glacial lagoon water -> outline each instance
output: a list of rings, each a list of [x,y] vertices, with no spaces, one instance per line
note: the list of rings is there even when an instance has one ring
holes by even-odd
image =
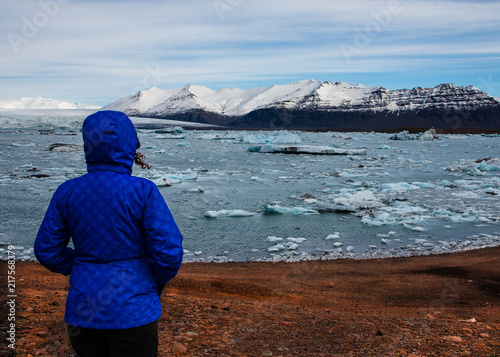
[[[153,168],[146,171],[134,166],[134,174],[160,182],[168,181],[172,186],[159,187],[184,236],[185,261],[290,261],[310,259],[367,258],[435,254],[500,245],[500,161],[500,137],[476,135],[440,135],[438,140],[389,141],[390,134],[373,133],[249,132],[237,131],[233,132],[193,130],[178,134],[156,133],[152,130],[138,129],[143,151]],[[34,258],[32,246],[40,223],[53,193],[60,183],[86,173],[83,151],[54,152],[48,150],[52,143],[83,144],[77,121],[71,125],[46,131],[31,127],[0,129],[0,256],[6,257],[6,245],[14,244],[19,259],[30,260]],[[367,155],[322,156],[274,154],[249,152],[249,147],[274,140],[281,143],[292,142],[296,145],[329,146],[346,149],[366,148]],[[324,206],[346,207],[345,212],[324,212]]]

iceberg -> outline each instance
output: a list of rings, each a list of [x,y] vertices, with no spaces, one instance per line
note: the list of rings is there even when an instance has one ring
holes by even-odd
[[[282,244],[276,244],[276,245],[269,248],[268,249],[269,252],[277,252],[281,250],[285,250],[286,249],[284,245]]]
[[[350,194],[346,197],[339,197],[334,199],[334,203],[338,205],[348,207],[352,207],[356,210],[363,209],[368,209],[381,207],[383,205],[375,196],[372,191],[360,191],[354,194]]]
[[[235,210],[228,210],[212,211],[208,211],[203,215],[207,218],[231,217],[249,217],[254,215],[253,213],[243,210],[237,209]]]
[[[304,242],[308,239],[304,238],[300,238],[288,237],[287,240],[291,242],[299,244]]]
[[[49,146],[49,150],[53,152],[66,152],[83,151],[84,149],[82,145],[67,144],[61,143],[54,143],[56,144],[52,144]]]
[[[170,127],[158,129],[154,131],[154,133],[161,134],[181,134],[185,132],[185,129],[179,126],[174,126],[176,127]]]
[[[399,133],[395,134],[388,139],[393,140],[434,140],[438,139],[438,137],[434,128],[431,128],[425,132],[416,134],[411,134],[407,131],[403,131]]]
[[[283,207],[279,205],[275,204],[266,204],[262,207],[266,213],[285,214],[299,215],[306,214],[319,214],[319,212],[315,210],[309,208],[299,207]]]
[[[498,158],[490,158],[488,159],[482,160],[475,168],[481,171],[500,171],[500,159]]]
[[[421,187],[414,185],[413,185],[406,182],[399,182],[397,183],[388,183],[382,184],[382,186],[383,190],[390,191],[395,191],[399,192],[402,191],[406,191],[418,189]]]
[[[272,236],[268,236],[267,241],[272,242],[283,241],[284,239],[280,237]]]
[[[339,213],[346,212],[344,213],[356,212],[356,208],[349,204],[336,203],[320,202],[319,201],[313,205],[313,208],[317,211],[322,213],[325,212],[341,212]]]
[[[367,152],[366,149],[345,149],[337,148],[326,146],[312,146],[308,145],[296,146],[277,146],[270,144],[259,146],[252,146],[248,148],[248,152],[267,153],[296,154],[324,155],[366,155]]]
[[[164,134],[154,135],[155,140],[156,139],[174,139],[181,140],[186,138],[188,136],[185,134],[168,134],[162,135]]]

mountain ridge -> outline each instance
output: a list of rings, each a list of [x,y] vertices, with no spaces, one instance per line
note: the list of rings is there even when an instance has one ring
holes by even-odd
[[[99,109],[99,106],[77,103],[60,100],[51,98],[35,97],[21,97],[17,98],[10,98],[0,99],[0,109],[20,110],[27,109]]]
[[[299,128],[374,129],[391,126],[432,126],[441,127],[459,125],[468,127],[489,128],[500,127],[500,104],[497,100],[473,86],[457,86],[451,83],[441,84],[432,88],[416,87],[412,89],[389,90],[380,86],[376,87],[340,82],[323,82],[310,79],[283,85],[277,85],[245,89],[233,88],[225,88],[214,90],[207,87],[191,84],[178,88],[165,90],[154,87],[120,99],[102,108],[105,109],[118,110],[134,116],[180,120],[242,128]]]

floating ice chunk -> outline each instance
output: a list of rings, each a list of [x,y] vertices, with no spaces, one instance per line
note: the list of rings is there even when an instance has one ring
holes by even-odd
[[[180,181],[178,182],[172,182],[166,178],[160,178],[152,180],[154,184],[158,187],[167,187],[172,186],[173,183],[180,183]]]
[[[272,242],[283,241],[284,239],[280,237],[270,236],[268,236],[267,241]]]
[[[405,226],[406,227],[412,230],[412,231],[421,232],[425,231],[425,228],[421,227],[417,227]]]
[[[254,214],[250,212],[243,210],[235,209],[237,210],[228,210],[212,211],[208,211],[203,215],[207,218],[231,217],[246,217],[253,216]]]
[[[264,145],[254,146],[250,146],[248,149],[249,152],[266,153],[274,153],[274,145],[270,144],[266,144]]]
[[[438,137],[434,128],[432,128],[430,129],[418,136],[418,139],[423,140],[433,140],[438,139]]]
[[[374,194],[370,191],[360,191],[348,197],[349,204],[357,209],[364,209],[377,208],[383,205]]]
[[[324,202],[319,201],[315,204],[314,204],[313,208],[319,212],[356,212],[356,209],[347,202],[342,202],[338,204],[335,204]]]
[[[52,144],[49,146],[49,150],[55,152],[67,152],[82,151],[84,150],[83,146],[79,145],[70,144],[58,143],[54,143],[56,144]]]
[[[191,146],[190,142],[180,142],[182,143],[178,143],[177,146],[182,147],[189,147]]]
[[[340,242],[337,242],[333,243],[334,248],[335,247],[339,247],[343,246],[344,243]]]
[[[447,180],[443,180],[437,183],[440,186],[449,187],[447,188],[452,188],[457,187],[457,184],[451,182]]]
[[[273,246],[269,248],[268,247],[268,252],[276,252],[281,250],[285,250],[287,248],[282,244],[277,244]]]
[[[198,186],[198,187],[187,190],[187,192],[199,193],[203,193],[204,191],[204,189],[202,187]]]
[[[220,216],[218,211],[207,211],[206,213],[205,211],[204,217],[209,218],[216,218],[220,217]]]
[[[355,250],[356,249],[352,246],[348,246],[346,249],[347,252],[354,252]]]
[[[335,148],[324,146],[309,146],[305,145],[299,146],[277,146],[270,144],[259,146],[252,146],[248,148],[249,152],[271,153],[294,154],[300,154],[323,155],[366,155],[366,149],[343,149]]]
[[[326,240],[337,239],[341,238],[339,237],[341,236],[337,233],[333,234],[331,234],[326,237]]]
[[[345,171],[338,173],[339,177],[348,178],[366,177],[370,175],[367,173],[354,173]]]
[[[500,171],[500,158],[490,158],[486,160],[482,160],[475,168],[482,171]]]
[[[294,243],[288,246],[288,250],[297,250],[299,246],[297,243]]]
[[[308,204],[313,204],[318,202],[318,200],[316,199],[305,199],[304,202]]]
[[[400,182],[398,183],[388,183],[382,184],[382,188],[385,190],[390,191],[405,191],[419,189],[419,186],[413,185],[406,182]]]
[[[371,216],[367,215],[362,218],[361,221],[363,223],[370,226],[381,226],[391,224],[396,224],[396,222],[395,218],[388,213],[384,212],[379,214],[372,218]]]
[[[484,192],[487,194],[496,195],[500,195],[500,191],[499,189],[491,188],[493,187],[489,187],[485,189],[484,188]]]
[[[416,138],[416,136],[411,134],[410,135],[408,131],[402,131],[402,132],[395,134],[388,139],[393,140],[415,140]]]
[[[315,210],[309,208],[299,207],[283,207],[279,205],[275,204],[265,204],[263,207],[264,211],[268,213],[285,214],[301,215],[304,214],[319,214],[319,212]]]
[[[195,173],[187,173],[176,176],[176,178],[182,181],[196,181],[198,177],[199,176]]]
[[[383,145],[378,148],[379,149],[385,150],[390,149],[394,149],[394,147],[387,145]]]
[[[481,197],[477,194],[473,192],[469,191],[464,191],[460,192],[454,192],[450,194],[453,196],[463,198],[477,198]]]
[[[388,239],[387,239],[382,238],[381,241],[382,244],[387,244],[391,241]]]
[[[176,127],[171,127],[158,129],[153,132],[159,134],[164,134],[168,133],[173,134],[180,134],[185,132],[185,131],[182,127],[178,126],[174,126]]]
[[[306,241],[308,239],[304,238],[296,238],[290,237],[286,239],[289,241],[295,243],[302,243]]]
[[[421,188],[429,189],[433,189],[437,187],[435,184],[426,182],[415,182],[412,184],[416,185]]]
[[[181,140],[186,138],[188,136],[185,134],[179,134],[163,135],[159,134],[161,135],[155,135],[154,138],[157,139],[170,139]]]
[[[415,134],[411,134],[410,135],[408,131],[403,131],[390,137],[389,139],[394,140],[433,140],[438,139],[438,137],[434,128],[432,128],[423,133]]]

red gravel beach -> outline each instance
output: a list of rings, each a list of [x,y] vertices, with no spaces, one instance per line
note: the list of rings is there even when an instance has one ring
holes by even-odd
[[[163,313],[159,326],[160,356],[434,356],[500,356],[500,247],[459,253],[419,257],[365,260],[340,260],[293,263],[227,263],[223,264],[189,263],[182,266],[178,276],[167,287],[162,295]],[[0,356],[73,356],[66,334],[63,316],[69,278],[51,273],[35,262],[16,262],[15,352],[4,343],[0,350]],[[7,330],[9,307],[3,302],[2,333]],[[7,263],[0,262],[1,271],[6,282]],[[2,284],[4,301],[7,297],[6,284]]]

